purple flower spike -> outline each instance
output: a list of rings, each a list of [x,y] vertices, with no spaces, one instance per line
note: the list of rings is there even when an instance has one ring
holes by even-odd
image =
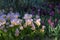
[[[38,9],[38,15],[40,15],[40,9]]]
[[[34,12],[36,8],[34,7],[32,7],[32,15],[34,15]]]
[[[54,16],[54,11],[51,11],[49,15],[52,16]]]
[[[51,9],[55,7],[55,5],[53,4],[49,4],[49,8],[51,8]]]
[[[34,11],[32,11],[32,15],[34,15]]]

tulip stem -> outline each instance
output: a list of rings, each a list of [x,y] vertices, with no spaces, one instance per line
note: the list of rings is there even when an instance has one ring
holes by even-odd
[[[54,40],[58,40],[58,36],[57,38],[56,36]]]

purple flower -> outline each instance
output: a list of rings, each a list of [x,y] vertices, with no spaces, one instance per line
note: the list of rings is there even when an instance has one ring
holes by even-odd
[[[17,12],[14,14],[16,18],[20,17],[19,12]]]
[[[17,12],[14,14],[12,11],[7,14],[7,19],[11,19],[9,20],[14,19],[19,17],[19,13]]]
[[[13,19],[14,17],[14,13],[13,12],[9,12],[7,15],[7,19]]]
[[[0,17],[6,19],[6,15],[4,14],[3,13]]]
[[[36,12],[32,11],[32,15],[34,15],[34,13]]]
[[[38,15],[40,15],[40,9],[38,9]]]
[[[33,16],[35,12],[34,12],[36,8],[34,7],[32,7],[32,14]]]
[[[53,4],[49,4],[49,8],[51,8],[51,9],[55,7],[56,6],[52,3]]]
[[[4,18],[0,17],[0,26],[6,24],[6,20]]]
[[[49,15],[52,16],[54,16],[54,11],[51,11]]]
[[[22,21],[21,19],[12,19],[11,22],[12,25],[20,25]]]

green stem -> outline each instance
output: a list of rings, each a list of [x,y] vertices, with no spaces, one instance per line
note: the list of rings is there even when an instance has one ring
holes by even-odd
[[[54,40],[58,40],[58,36],[57,38],[56,36]]]

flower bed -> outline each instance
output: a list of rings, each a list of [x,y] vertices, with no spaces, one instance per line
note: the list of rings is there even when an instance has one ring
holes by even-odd
[[[2,12],[0,9],[0,40],[29,40],[27,39],[32,40],[46,40],[44,39],[49,40],[59,40],[60,34],[60,17],[59,19],[60,15],[60,11],[59,13],[60,9],[59,10],[60,6],[59,8],[60,5],[53,6],[53,4],[50,4],[46,6],[43,5],[43,7],[47,7],[47,10],[43,8],[37,8],[33,7],[30,9],[26,10],[22,10],[22,12],[21,13],[17,12],[13,12],[13,11],[10,7],[10,11],[6,14],[3,9]],[[56,10],[56,11],[55,12],[55,10]]]

